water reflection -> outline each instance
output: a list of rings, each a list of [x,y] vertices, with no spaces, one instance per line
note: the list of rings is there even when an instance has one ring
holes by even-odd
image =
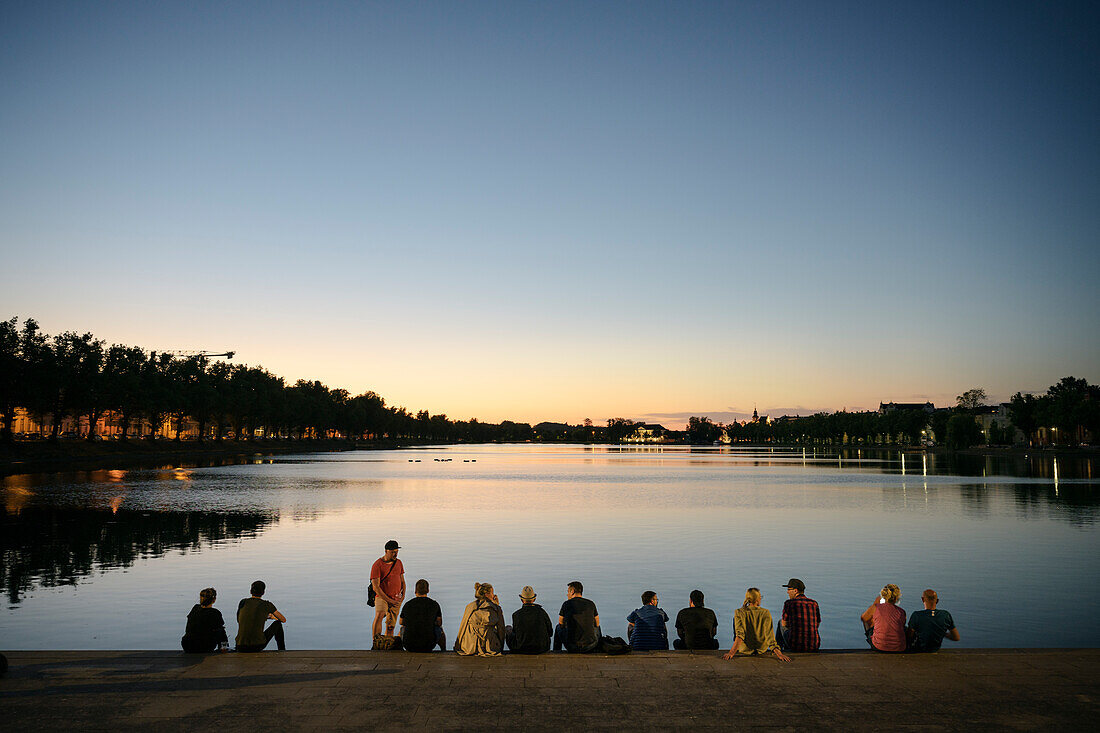
[[[0,581],[11,605],[19,603],[23,595],[34,588],[76,584],[80,579],[98,571],[132,566],[136,560],[159,557],[171,551],[197,551],[207,546],[256,536],[277,521],[278,514],[251,514],[192,511],[186,512],[173,511],[143,512],[120,509],[122,497],[112,500],[109,511],[51,507],[23,506],[12,512],[12,496],[19,496],[19,492],[7,489],[8,509],[0,519]]]

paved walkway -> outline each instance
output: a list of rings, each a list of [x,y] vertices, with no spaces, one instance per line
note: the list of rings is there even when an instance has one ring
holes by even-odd
[[[11,669],[0,681],[0,730],[74,729],[101,730],[137,729],[223,731],[269,729],[542,729],[583,728],[691,729],[768,728],[971,730],[975,728],[1050,729],[1073,726],[1088,727],[1100,719],[1100,649],[1083,650],[956,650],[933,655],[886,656],[860,650],[796,656],[788,665],[772,659],[745,658],[726,663],[718,653],[658,652],[615,657],[553,654],[536,657],[464,658],[448,654],[414,655],[401,652],[301,651],[195,656],[174,652],[8,652]]]

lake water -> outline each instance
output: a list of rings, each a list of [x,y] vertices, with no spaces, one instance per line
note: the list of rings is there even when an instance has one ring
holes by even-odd
[[[604,633],[625,637],[626,617],[650,588],[673,619],[696,587],[719,616],[721,645],[732,644],[732,615],[750,585],[762,588],[764,605],[778,618],[788,577],[800,577],[821,606],[823,647],[865,647],[858,617],[888,581],[902,587],[901,607],[917,611],[923,588],[934,587],[961,630],[963,647],[1100,647],[1100,530],[1100,463],[1087,456],[1055,463],[1048,455],[1005,459],[957,458],[891,453],[748,449],[522,446],[467,446],[259,458],[231,465],[13,476],[2,479],[2,580],[7,603],[0,613],[0,649],[175,649],[199,589],[214,585],[232,638],[236,604],[257,577],[268,582],[267,597],[286,615],[288,648],[369,648],[373,610],[364,605],[367,576],[386,539],[399,539],[408,585],[427,577],[451,640],[476,581],[492,582],[510,616],[522,585],[533,584],[550,615],[555,618],[569,580],[580,579],[599,610]]]

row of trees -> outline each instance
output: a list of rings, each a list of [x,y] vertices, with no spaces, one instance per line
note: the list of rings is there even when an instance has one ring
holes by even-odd
[[[628,419],[612,417],[605,426],[543,423],[533,429],[529,424],[506,421],[499,424],[451,420],[445,415],[387,406],[383,397],[371,391],[353,396],[343,389],[332,389],[318,381],[300,380],[291,385],[262,368],[210,360],[201,355],[184,357],[118,344],[109,346],[89,333],[66,332],[52,337],[42,332],[34,319],[0,321],[0,439],[11,441],[16,407],[25,409],[57,440],[66,420],[87,422],[86,438],[95,440],[99,418],[109,413],[121,439],[133,436],[155,439],[165,429],[179,439],[190,427],[199,439],[244,438],[256,435],[301,438],[343,437],[475,442],[559,441],[620,443],[632,437],[639,425]],[[940,444],[963,448],[983,442],[1011,443],[1017,428],[1030,440],[1072,445],[1100,434],[1100,387],[1066,376],[1042,395],[1016,393],[1009,406],[1010,427],[993,421],[984,433],[974,418],[985,409],[985,390],[973,389],[958,396],[955,408],[933,411],[841,412],[722,425],[693,415],[684,432],[665,436],[675,442],[709,445],[723,437],[733,442],[804,444],[922,444],[932,434]]]
[[[937,443],[953,448],[964,448],[985,443],[992,445],[1012,445],[1018,429],[1030,445],[1038,441],[1058,445],[1074,445],[1100,435],[1100,386],[1090,384],[1084,379],[1064,377],[1043,395],[1017,393],[1008,405],[1008,421],[989,420],[985,431],[978,420],[980,415],[989,413],[986,392],[978,387],[957,396],[955,407],[928,412],[921,409],[857,412],[820,413],[809,416],[723,425],[702,417],[690,417],[686,432],[686,442],[693,444],[710,444],[724,436],[733,442],[836,445],[847,444],[881,445],[886,444],[919,445],[934,437]]]
[[[183,357],[120,344],[108,346],[89,333],[66,332],[52,337],[42,332],[34,319],[0,321],[0,438],[11,442],[16,408],[25,408],[40,426],[48,426],[48,437],[59,439],[64,421],[87,421],[86,438],[95,441],[98,420],[109,412],[122,440],[134,436],[155,439],[166,425],[178,439],[190,425],[199,439],[244,438],[256,435],[302,438],[329,437],[415,439],[438,441],[520,441],[532,438],[531,425],[506,421],[500,424],[450,420],[444,414],[412,413],[403,407],[388,407],[381,395],[371,392],[353,396],[343,389],[332,389],[318,381],[298,380],[293,386],[262,368],[212,361],[201,355]]]
[[[1057,384],[1051,386],[1044,395],[1039,395],[1016,393],[1010,400],[1009,413],[1014,425],[1029,437],[1041,431],[1048,432],[1052,443],[1073,445],[1085,440],[1087,431],[1094,440],[1100,435],[1100,385],[1090,385],[1085,379],[1063,377]]]

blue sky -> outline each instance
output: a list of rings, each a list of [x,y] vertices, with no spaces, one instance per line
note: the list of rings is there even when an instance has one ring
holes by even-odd
[[[1018,390],[1042,390],[1064,375],[1100,379],[1100,245],[1100,55],[1097,50],[1100,11],[1091,3],[951,3],[574,3],[6,3],[0,10],[0,303],[2,315],[35,316],[48,331],[90,330],[104,339],[156,348],[227,348],[292,380],[303,376],[459,418],[553,420],[739,413],[875,407],[879,400],[931,399],[939,404],[976,385],[1003,399]]]

